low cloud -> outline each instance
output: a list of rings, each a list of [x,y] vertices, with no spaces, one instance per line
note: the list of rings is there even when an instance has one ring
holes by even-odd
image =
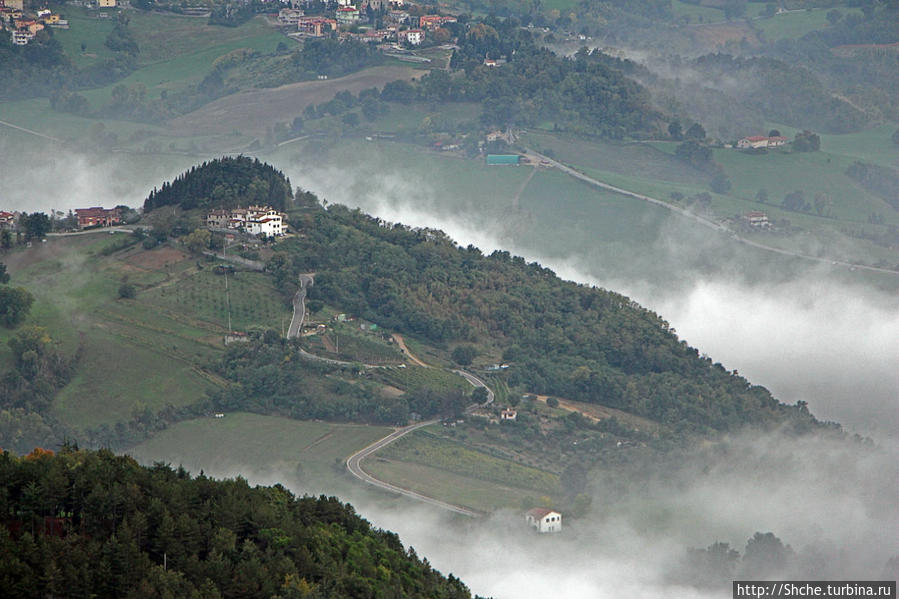
[[[397,532],[404,543],[442,572],[460,577],[475,593],[500,599],[574,599],[629,596],[688,599],[721,597],[732,576],[749,576],[744,562],[718,580],[723,589],[693,585],[694,573],[686,566],[687,548],[702,548],[721,541],[743,554],[748,540],[757,532],[771,532],[792,549],[792,557],[786,560],[780,575],[796,579],[893,579],[886,562],[897,554],[894,531],[899,527],[899,509],[894,500],[899,492],[899,464],[895,459],[897,447],[889,443],[873,446],[844,439],[812,437],[795,438],[773,434],[742,434],[668,457],[633,455],[629,466],[604,465],[594,469],[588,491],[594,499],[589,513],[577,520],[564,513],[562,534],[540,536],[526,528],[521,510],[507,508],[482,519],[468,519],[408,500],[370,491],[361,482],[339,486],[340,497],[377,526]],[[269,467],[255,475],[253,466],[218,463],[218,468],[205,471],[215,476],[240,474],[257,484],[285,483],[291,487],[292,475],[288,465],[283,473]],[[336,492],[311,480],[293,488],[296,492],[314,494]],[[177,449],[170,449],[171,455],[152,457],[178,463]]]
[[[12,137],[3,137],[0,131],[0,200],[0,210],[34,212],[67,211],[74,208],[96,206],[113,207],[117,205],[141,206],[151,189],[176,176],[200,160],[196,157],[175,155],[165,156],[136,154],[83,152],[49,143],[15,143]]]

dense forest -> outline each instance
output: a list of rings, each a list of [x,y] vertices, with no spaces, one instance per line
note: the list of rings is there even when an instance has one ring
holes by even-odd
[[[385,86],[380,99],[404,103],[418,100],[448,102],[481,102],[483,124],[498,126],[532,126],[549,122],[554,128],[584,134],[616,138],[658,135],[662,125],[662,115],[651,106],[649,93],[640,85],[625,75],[620,62],[601,53],[583,50],[571,58],[562,57],[539,45],[530,32],[517,26],[517,22],[488,18],[469,27],[456,26],[459,49],[454,52],[451,63],[456,73],[434,70],[416,82],[397,81]],[[483,66],[484,57],[507,60],[499,67]]]
[[[801,427],[818,424],[802,404],[790,407],[776,401],[765,388],[753,385],[736,373],[729,372],[677,338],[675,333],[663,319],[624,296],[608,291],[562,281],[550,270],[500,251],[485,256],[475,247],[460,248],[442,232],[387,223],[338,205],[316,212],[310,224],[295,223],[305,234],[281,244],[287,259],[278,262],[296,272],[316,272],[316,282],[309,295],[389,328],[418,336],[446,349],[462,343],[474,343],[485,351],[499,352],[509,364],[508,383],[528,391],[556,395],[617,407],[689,430],[729,430],[748,424],[768,425],[791,420]],[[295,277],[280,277],[288,288]]]
[[[190,597],[208,599],[226,597],[298,599],[392,597],[462,599],[471,596],[464,584],[452,576],[444,577],[410,549],[405,549],[396,534],[374,528],[348,505],[332,497],[296,497],[282,487],[250,487],[244,479],[218,481],[160,464],[144,468],[128,457],[114,455],[108,451],[90,452],[67,446],[57,455],[40,449],[20,458],[3,451],[0,462],[0,585],[5,597]]]
[[[181,175],[171,182],[165,182],[161,188],[153,190],[144,203],[144,211],[149,212],[161,206],[180,205],[184,210],[195,209],[228,208],[251,204],[269,205],[278,210],[286,210],[293,196],[289,179],[269,165],[245,156],[218,158],[202,164]]]

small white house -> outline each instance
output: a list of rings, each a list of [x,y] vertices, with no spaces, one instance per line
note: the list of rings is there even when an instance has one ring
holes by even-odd
[[[511,408],[501,410],[501,420],[506,421],[513,421],[517,420],[517,411]]]
[[[534,528],[540,533],[550,533],[561,532],[562,526],[562,515],[555,511],[545,508],[533,508],[526,513],[526,521],[528,525]]]

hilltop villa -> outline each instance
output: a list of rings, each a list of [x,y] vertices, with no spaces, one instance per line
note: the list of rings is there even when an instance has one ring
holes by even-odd
[[[268,206],[250,206],[246,208],[237,208],[229,210],[213,210],[207,216],[207,227],[211,229],[224,229],[239,230],[251,235],[256,235],[266,237],[278,237],[287,233],[286,215]]]

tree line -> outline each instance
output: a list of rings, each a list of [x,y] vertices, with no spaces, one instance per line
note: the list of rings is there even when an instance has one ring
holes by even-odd
[[[464,584],[455,577],[441,575],[411,549],[405,549],[396,534],[376,528],[334,497],[297,497],[281,486],[252,488],[243,478],[219,481],[160,464],[145,468],[129,457],[113,455],[110,451],[87,452],[66,444],[58,455],[39,449],[21,458],[4,451],[0,458],[0,586],[8,597],[89,596],[118,597],[193,597],[207,599],[229,597],[297,599],[383,597],[462,599],[472,596]]]
[[[290,181],[279,171],[255,158],[242,156],[226,157],[205,162],[176,177],[173,181],[163,183],[160,188],[154,188],[144,202],[144,213],[149,212],[161,206],[180,205],[183,210],[221,208],[234,208],[240,205],[256,204],[267,205],[282,211],[287,209],[293,196]]]
[[[316,283],[309,295],[388,328],[421,337],[438,346],[451,347],[464,342],[480,346],[482,354],[500,354],[510,365],[506,373],[510,385],[527,391],[560,396],[617,407],[689,430],[730,430],[747,424],[772,425],[789,421],[802,428],[819,426],[803,405],[787,406],[775,400],[765,388],[752,384],[681,341],[665,320],[624,296],[605,290],[562,281],[552,271],[500,250],[485,256],[475,247],[460,248],[442,232],[388,223],[341,206],[333,206],[317,211],[307,226],[297,221],[305,235],[280,244],[287,257],[281,266],[295,273],[316,271]],[[289,288],[296,276],[283,276],[280,281]]]

